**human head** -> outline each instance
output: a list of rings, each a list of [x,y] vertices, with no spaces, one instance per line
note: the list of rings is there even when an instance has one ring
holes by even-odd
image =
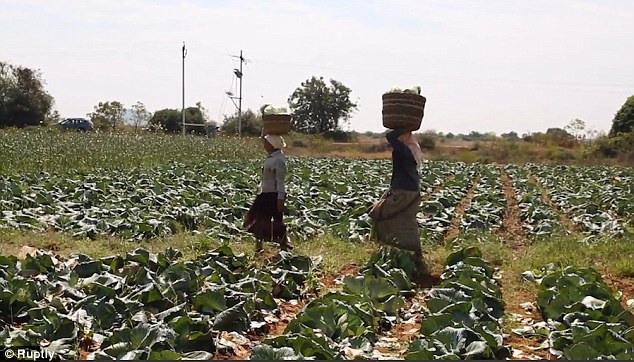
[[[264,146],[265,150],[269,153],[273,152],[273,151],[282,149],[282,148],[286,147],[285,141],[284,140],[281,136],[277,135],[265,135],[263,138]]]

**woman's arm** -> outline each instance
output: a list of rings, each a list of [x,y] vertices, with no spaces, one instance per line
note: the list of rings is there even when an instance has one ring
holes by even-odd
[[[398,140],[398,137],[405,133],[405,129],[396,129],[391,131],[386,134],[386,138],[392,147],[394,147],[396,143],[396,142],[403,143]]]
[[[278,199],[285,199],[286,190],[285,189],[286,165],[284,160],[276,160],[274,171],[275,169],[276,187],[276,191],[278,194]]]

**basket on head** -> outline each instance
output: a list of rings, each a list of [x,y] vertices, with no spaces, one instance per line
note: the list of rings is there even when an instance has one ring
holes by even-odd
[[[404,129],[410,131],[415,131],[420,128],[424,114],[424,110],[426,98],[418,94],[406,93],[387,93],[382,95],[383,105],[382,115],[383,117],[383,127],[391,129]]]
[[[291,115],[285,114],[272,114],[268,115],[262,115],[263,125],[263,134],[280,135],[286,134],[290,131],[291,127]]]

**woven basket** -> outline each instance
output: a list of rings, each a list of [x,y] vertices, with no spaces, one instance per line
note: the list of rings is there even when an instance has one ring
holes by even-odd
[[[424,110],[426,98],[420,95],[405,93],[387,93],[382,95],[383,105],[382,113],[383,117],[383,127],[391,129],[404,129],[408,131],[415,131],[420,128],[424,114]]]
[[[262,115],[263,125],[263,134],[280,135],[286,134],[290,131],[291,127],[291,115]]]

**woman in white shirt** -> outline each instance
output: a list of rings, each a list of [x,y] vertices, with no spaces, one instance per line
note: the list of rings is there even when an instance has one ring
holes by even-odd
[[[286,145],[283,138],[278,135],[267,135],[263,137],[263,145],[268,154],[264,161],[262,177],[259,193],[247,214],[246,220],[244,225],[249,232],[253,233],[256,239],[256,251],[261,251],[263,247],[263,241],[272,241],[280,244],[281,250],[291,250],[293,248],[286,234],[286,226],[283,222],[283,215],[286,192],[285,187],[286,165],[286,159],[282,151]]]

